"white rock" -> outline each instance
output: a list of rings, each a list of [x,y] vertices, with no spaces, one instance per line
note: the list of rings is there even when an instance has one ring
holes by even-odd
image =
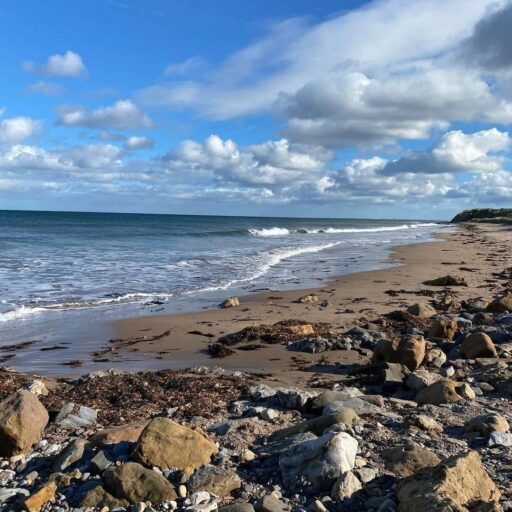
[[[344,473],[354,468],[358,445],[357,440],[345,432],[336,433],[330,432],[318,438],[301,442],[292,446],[279,457],[279,464],[283,480],[287,487],[294,487],[304,478],[319,489],[330,489],[335,479]]]
[[[490,434],[488,445],[493,446],[499,445],[497,446],[512,447],[512,433],[504,433],[495,431]]]
[[[331,492],[331,498],[337,501],[342,501],[349,498],[356,492],[362,489],[361,483],[352,471],[348,471],[340,476],[336,481],[333,486]]]

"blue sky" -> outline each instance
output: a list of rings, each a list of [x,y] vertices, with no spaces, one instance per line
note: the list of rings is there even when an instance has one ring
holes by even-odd
[[[510,140],[507,128],[512,121],[511,3],[507,0],[416,0],[381,0],[369,2],[286,0],[251,2],[97,0],[82,2],[24,0],[4,5],[0,19],[0,56],[2,64],[0,87],[0,208],[219,214],[431,218],[447,218],[460,209],[476,206],[509,206],[512,195],[512,176],[509,171]]]

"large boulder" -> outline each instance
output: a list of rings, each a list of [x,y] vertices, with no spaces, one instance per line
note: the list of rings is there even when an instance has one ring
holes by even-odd
[[[507,312],[512,311],[512,293],[507,293],[507,294],[494,300],[486,306],[486,311],[493,313],[503,313]]]
[[[279,464],[283,481],[287,488],[293,488],[300,485],[305,481],[311,483],[315,489],[324,490],[330,489],[337,478],[344,473],[354,468],[358,444],[357,440],[348,434],[343,432],[338,433],[328,432],[320,437],[293,445],[286,451],[282,453],[279,459]]]
[[[148,466],[155,466],[161,469],[170,468],[178,468],[184,471],[190,471],[210,462],[211,456],[218,452],[218,448],[207,436],[202,430],[183,426],[168,418],[156,417],[148,424],[141,434],[138,440],[132,456],[134,460]]]
[[[466,397],[471,398],[467,396],[467,389],[468,385],[464,383],[458,383],[449,379],[441,379],[418,392],[415,399],[418,404],[423,405],[429,404],[433,405],[437,405],[451,403],[461,400]]]
[[[472,418],[464,425],[465,432],[476,432],[483,436],[488,436],[494,431],[502,433],[509,431],[509,425],[506,419],[502,416],[496,413],[490,413],[488,414],[480,415]]]
[[[426,468],[400,482],[397,487],[396,493],[399,503],[398,512],[467,512],[469,508],[476,510],[479,505],[498,503],[500,496],[500,491],[488,475],[484,468],[477,452],[470,451],[447,459],[434,468]],[[479,511],[485,508],[478,508]]]
[[[417,303],[410,306],[407,310],[408,313],[422,319],[427,319],[433,316],[437,313],[435,309],[430,305],[422,303]]]
[[[487,334],[480,332],[476,332],[467,336],[459,347],[460,354],[469,359],[482,358],[493,358],[497,357],[496,349],[492,340]]]
[[[36,443],[40,440],[49,419],[48,413],[35,394],[25,390],[21,390],[0,403],[0,455],[7,457],[20,454],[25,453]]]
[[[412,335],[403,337],[399,340],[395,339],[394,340],[384,339],[379,342],[375,348],[372,358],[372,364],[378,366],[384,363],[398,363],[404,365],[410,370],[416,370],[421,364],[425,356],[426,344],[425,339],[420,335]]]
[[[142,501],[150,501],[154,504],[177,499],[177,494],[174,488],[164,476],[157,472],[143,467],[139,464],[133,462],[129,462],[108,471],[105,475],[105,488],[110,494],[118,499],[127,501],[133,504]]]
[[[436,319],[431,322],[429,329],[427,334],[428,338],[439,338],[443,339],[452,340],[454,337],[458,329],[458,325],[456,321],[451,319]]]
[[[408,443],[383,450],[381,456],[385,462],[386,469],[397,475],[404,476],[409,476],[415,473],[420,469],[427,467],[433,467],[440,463],[441,459],[433,452],[417,443],[413,442]]]
[[[80,503],[81,506],[86,508],[93,507],[104,510],[106,506],[110,511],[119,508],[124,509],[128,507],[130,503],[125,499],[121,499],[117,498],[105,490],[105,488],[100,484],[94,485],[90,487],[89,481],[86,485],[88,488],[82,493]]]

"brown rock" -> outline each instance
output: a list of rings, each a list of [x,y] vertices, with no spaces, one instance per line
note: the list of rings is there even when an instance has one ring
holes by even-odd
[[[48,422],[49,418],[48,414],[45,408],[38,399],[36,395],[26,390],[21,390],[0,403],[0,455],[9,457],[15,455],[26,453],[34,444],[40,440],[43,432]]]
[[[487,305],[486,311],[494,313],[503,313],[508,311],[512,311],[512,293],[509,293],[504,296],[497,298]]]
[[[477,452],[471,451],[447,459],[434,468],[426,468],[400,482],[397,487],[396,493],[399,503],[398,512],[447,512],[452,511],[462,512],[475,509],[475,505],[481,506],[485,503],[498,503],[500,496],[500,492],[485,470]],[[476,510],[485,510],[485,508],[476,508]]]
[[[454,381],[447,379],[442,379],[419,391],[415,399],[418,404],[423,405],[427,404],[436,405],[455,402],[463,399],[463,396],[458,392],[462,389],[462,385]]]
[[[142,501],[150,501],[155,504],[171,500],[177,499],[177,494],[174,488],[164,476],[157,472],[143,467],[139,464],[132,462],[128,462],[108,472],[105,476],[105,489],[112,495],[117,498],[126,500],[132,504]]]
[[[406,418],[405,423],[408,426],[414,426],[422,430],[430,432],[437,432],[439,433],[443,431],[443,427],[441,423],[429,416],[422,414],[417,415],[413,415]]]
[[[468,286],[468,285],[464,278],[460,276],[450,275],[445,276],[441,277],[431,280],[424,281],[423,285],[424,284],[430,286]]]
[[[404,336],[399,340],[393,340],[385,339],[380,341],[377,345],[373,353],[372,360],[372,364],[380,366],[384,363],[398,363],[404,365],[410,370],[414,370],[420,366],[425,356],[426,344],[425,339],[419,335]]]
[[[435,315],[436,311],[431,305],[427,304],[416,303],[410,306],[407,310],[407,312],[422,319],[427,319]]]
[[[116,444],[123,441],[130,442],[136,442],[147,425],[148,421],[125,425],[102,430],[93,435],[89,440],[92,444],[98,447],[101,447],[112,444]]]
[[[489,436],[493,431],[502,432],[507,432],[509,429],[509,425],[506,419],[501,415],[494,413],[475,416],[465,424],[465,432],[477,432],[483,436]]]
[[[230,308],[239,306],[240,304],[238,297],[234,296],[228,298],[222,302],[219,306],[221,308]]]
[[[297,302],[299,303],[303,303],[307,304],[311,303],[315,303],[319,301],[319,297],[318,296],[313,294],[310,294],[299,298]]]
[[[469,359],[482,358],[493,358],[497,357],[496,349],[491,339],[486,333],[476,332],[467,336],[460,346],[459,351],[463,356]]]
[[[401,476],[410,476],[422,468],[436,466],[440,461],[439,457],[432,451],[414,442],[409,443],[386,449],[381,453],[381,457],[384,459],[386,468],[390,471]]]
[[[55,501],[56,497],[57,485],[53,482],[49,482],[44,485],[38,490],[23,502],[23,509],[29,512],[39,512],[46,503]]]
[[[440,338],[449,340],[453,339],[458,329],[457,321],[449,319],[438,319],[432,321],[427,335],[429,339],[430,338]]]
[[[143,431],[140,436],[132,456],[134,460],[148,466],[156,466],[162,469],[167,468],[178,468],[182,470],[192,470],[210,462],[211,456],[218,452],[218,448],[207,436],[203,431],[183,426],[168,418],[157,417],[152,420]]]
[[[287,326],[286,328],[291,334],[307,336],[315,334],[315,330],[311,324],[298,324],[300,325],[295,325]]]
[[[116,508],[126,508],[131,504],[125,499],[119,499],[107,492],[102,485],[97,485],[85,493],[82,499],[81,504],[82,507],[94,507],[101,508],[108,507],[108,509],[112,510]]]

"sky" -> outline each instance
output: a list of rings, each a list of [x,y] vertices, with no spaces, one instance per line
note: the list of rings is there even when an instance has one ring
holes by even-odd
[[[365,1],[261,0],[257,2],[234,0],[93,0],[84,3],[59,0],[20,0],[3,4],[0,19],[0,209],[10,209],[279,216],[446,219],[468,207],[512,207],[511,135],[512,105],[512,0],[381,0]]]

